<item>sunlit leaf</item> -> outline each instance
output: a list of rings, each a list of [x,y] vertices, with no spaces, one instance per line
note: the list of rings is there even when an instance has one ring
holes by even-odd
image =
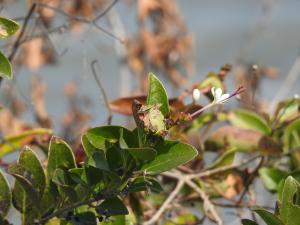
[[[1,17],[0,18],[0,38],[6,38],[14,34],[18,31],[19,27],[19,25],[14,21],[7,18]]]
[[[150,73],[148,83],[149,81],[149,88],[148,92],[147,101],[146,100],[147,105],[160,105],[160,110],[165,117],[168,113],[169,115],[169,109],[168,98],[164,87],[161,82],[154,74]]]
[[[254,112],[242,109],[237,109],[229,113],[228,118],[230,122],[230,123],[237,127],[254,130],[262,133],[263,134],[268,135],[271,133],[271,129],[264,118],[255,113]]]
[[[263,182],[266,188],[270,191],[276,191],[278,190],[278,186],[281,180],[285,178],[287,176],[287,172],[281,170],[276,168],[267,167],[263,167],[259,169],[259,175]]]
[[[54,172],[57,168],[68,169],[75,168],[76,166],[74,155],[71,148],[70,147],[67,143],[60,139],[55,137],[53,137],[50,142],[49,149],[48,158],[48,162],[47,171],[48,179],[52,179]]]
[[[12,79],[13,75],[12,74],[12,69],[11,65],[9,61],[0,50],[0,76],[8,79]]]
[[[41,128],[35,128],[37,129],[32,129],[24,132],[18,135],[12,136],[8,136],[4,138],[0,144],[0,158],[4,156],[13,152],[14,151],[18,150],[25,145],[30,143],[33,139],[34,137],[49,134],[53,133],[52,132],[52,130]]]
[[[147,174],[158,174],[165,171],[172,169],[189,161],[193,159],[198,153],[196,149],[193,146],[175,141],[163,141],[156,147],[155,148],[157,151],[157,155],[154,160],[151,161],[143,165],[142,170],[146,171]]]

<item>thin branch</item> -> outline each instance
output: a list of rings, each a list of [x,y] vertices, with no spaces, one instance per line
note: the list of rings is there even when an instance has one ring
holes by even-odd
[[[206,213],[206,215],[212,215],[213,219],[215,220],[218,225],[222,225],[224,224],[220,217],[217,213],[214,206],[210,200],[209,201],[209,196],[202,190],[192,181],[190,180],[185,180],[186,184],[192,188],[193,190],[197,192],[202,199],[203,201],[204,206],[204,210]]]
[[[142,224],[145,225],[151,225],[158,221],[160,217],[172,201],[178,194],[183,186],[184,186],[185,182],[184,180],[179,180],[175,188],[164,202],[157,212],[152,216],[152,218],[144,223]]]
[[[112,8],[119,0],[115,0],[109,5],[108,6],[102,13],[101,12],[98,16],[97,15],[93,21],[94,22],[95,22],[101,18],[102,17],[106,15]]]
[[[96,82],[102,94],[106,108],[107,108],[109,115],[107,119],[107,124],[110,125],[112,120],[112,116],[113,116],[111,109],[109,105],[109,103],[104,87],[103,87],[101,82],[99,78],[98,77],[96,69],[96,65],[98,62],[97,60],[93,60],[91,63],[92,72]]]
[[[280,99],[286,97],[286,96],[291,89],[292,86],[296,83],[297,79],[300,75],[300,56],[298,56],[295,61],[290,71],[286,77],[286,78],[282,84],[280,89],[277,91],[275,96],[272,101],[270,105],[270,112],[273,112],[275,109],[276,105]]]

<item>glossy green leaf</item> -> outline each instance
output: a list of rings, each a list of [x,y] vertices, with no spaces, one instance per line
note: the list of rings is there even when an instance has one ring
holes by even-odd
[[[41,128],[35,128],[37,129],[32,129],[24,132],[21,134],[13,136],[9,136],[5,137],[4,138],[0,144],[0,158],[17,150],[18,150],[25,145],[23,144],[26,143],[34,137],[37,136],[41,136],[47,134],[51,134],[53,130]]]
[[[147,98],[147,102],[146,100],[147,105],[152,105],[150,106],[156,105],[160,105],[160,110],[161,112],[165,117],[168,113],[169,115],[169,106],[168,99],[165,88],[161,82],[154,74],[150,73],[149,76],[148,83],[149,81],[149,86]]]
[[[8,79],[12,79],[13,77],[12,72],[12,68],[11,64],[4,54],[0,51],[0,77],[3,77]]]
[[[1,17],[0,18],[0,38],[7,38],[12,35],[16,33],[17,32],[19,28],[19,24],[14,21],[7,18]]]
[[[285,178],[288,175],[287,172],[281,170],[276,168],[267,167],[263,167],[259,169],[259,175],[263,182],[266,188],[270,191],[276,191],[278,190],[278,186],[281,180]]]
[[[88,161],[87,164],[94,167],[99,169],[108,171],[110,170],[109,167],[107,160],[105,158],[104,152],[100,151],[97,151],[99,152],[95,152],[89,159],[88,157]]]
[[[209,169],[212,169],[224,166],[227,166],[232,164],[234,160],[235,155],[238,150],[235,148],[228,150],[224,152],[221,156],[218,157],[214,163],[210,166],[209,165]]]
[[[297,119],[286,127],[284,131],[283,139],[284,145],[284,150],[285,152],[289,152],[292,149],[298,147],[300,147],[300,119]]]
[[[50,142],[49,149],[48,158],[48,162],[47,171],[48,179],[52,179],[54,172],[57,168],[67,169],[76,168],[76,164],[74,155],[69,145],[61,139],[57,138],[58,137],[53,137]]]
[[[85,134],[83,135],[82,136],[82,145],[85,152],[88,157],[92,156],[94,152],[96,152],[100,150],[98,149],[90,143],[88,139],[86,134]]]
[[[242,109],[237,109],[228,114],[228,119],[230,123],[237,127],[254,130],[262,133],[263,134],[268,135],[271,133],[271,129],[264,118],[255,113],[254,112]]]
[[[99,214],[106,214],[111,216],[116,215],[127,215],[128,213],[128,211],[126,207],[123,203],[118,197],[114,197],[114,198],[105,199],[99,206],[97,210]]]
[[[128,149],[123,149],[127,151],[137,160],[149,161],[154,159],[157,153],[155,149],[151,148],[126,148]]]
[[[193,146],[175,141],[163,141],[156,147],[155,148],[157,151],[157,155],[154,160],[151,161],[143,165],[142,170],[143,170],[148,174],[157,174],[170,170],[191,160],[196,156],[198,152],[197,151]]]
[[[6,178],[0,169],[0,217],[2,217],[4,218],[7,214],[10,208],[12,196],[9,185]]]
[[[299,184],[292,176],[288,176],[286,180],[285,181],[282,192],[280,196],[280,203],[281,207],[279,208],[280,216],[283,222],[289,225],[295,225],[300,224],[300,209],[299,205],[294,205],[295,197],[296,193],[299,193]]]
[[[286,225],[279,219],[281,218],[279,218],[275,215],[262,208],[258,208],[258,207],[253,209],[264,221],[267,225]]]
[[[90,143],[95,147],[99,149],[106,150],[107,148],[107,142],[110,143],[115,143],[119,141],[122,133],[124,139],[129,147],[134,147],[135,145],[135,138],[131,131],[123,127],[117,126],[101,126],[103,127],[98,127],[87,130],[86,135],[87,138]]]
[[[248,219],[242,219],[241,223],[242,221],[242,225],[258,225],[256,222]]]
[[[42,166],[40,161],[38,157],[29,147],[25,147],[21,152],[18,160],[18,164],[22,166],[28,171],[31,173],[34,186],[34,187],[41,197],[43,193],[45,188],[46,182],[45,174]]]

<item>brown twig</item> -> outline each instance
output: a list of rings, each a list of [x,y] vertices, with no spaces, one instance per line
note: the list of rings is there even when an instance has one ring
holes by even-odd
[[[97,60],[93,60],[91,63],[92,72],[96,82],[102,94],[105,105],[108,111],[109,115],[107,119],[107,124],[110,125],[112,120],[112,116],[113,116],[111,109],[109,105],[109,103],[104,87],[103,87],[101,82],[99,78],[98,77],[96,69],[96,65],[98,62]]]

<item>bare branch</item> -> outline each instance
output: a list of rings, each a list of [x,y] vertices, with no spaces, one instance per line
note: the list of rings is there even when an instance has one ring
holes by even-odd
[[[106,108],[107,108],[109,115],[107,119],[107,124],[110,125],[112,120],[112,112],[110,108],[109,103],[104,87],[103,87],[101,82],[99,78],[98,77],[96,70],[96,65],[98,62],[97,60],[93,60],[91,63],[92,72],[96,82],[102,94]]]

